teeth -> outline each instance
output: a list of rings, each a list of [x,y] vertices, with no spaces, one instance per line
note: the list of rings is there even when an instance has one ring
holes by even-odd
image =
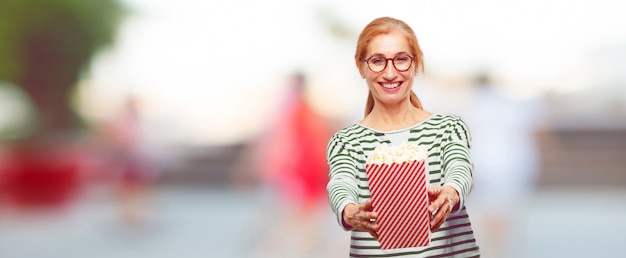
[[[383,83],[383,85],[382,83],[383,87],[388,88],[386,89],[391,89],[395,88],[399,86],[399,83]]]

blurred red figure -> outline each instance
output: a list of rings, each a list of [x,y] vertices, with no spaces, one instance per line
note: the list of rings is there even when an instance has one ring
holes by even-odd
[[[259,213],[251,216],[244,234],[248,238],[253,237],[251,255],[262,257],[296,257],[310,252],[322,238],[324,227],[318,223],[325,210],[327,203],[326,188],[328,168],[325,155],[327,142],[333,131],[332,125],[329,120],[317,113],[305,98],[306,81],[303,74],[295,73],[289,80],[289,93],[284,103],[280,105],[274,121],[260,136],[245,147],[233,171],[234,183],[239,184],[253,178],[259,181],[258,208]],[[250,236],[250,232],[258,232],[259,236]],[[244,174],[243,169],[255,174]]]
[[[279,197],[284,199],[289,204],[301,209],[315,208],[322,201],[326,201],[325,186],[327,182],[326,172],[328,168],[325,159],[326,141],[331,137],[331,131],[326,119],[315,112],[304,97],[305,79],[303,75],[298,73],[293,76],[290,94],[281,109],[282,113],[278,118],[277,124],[271,128],[260,153],[260,159],[263,179],[274,189],[278,191]]]
[[[114,167],[117,168],[118,173],[114,175],[116,182],[116,189],[120,199],[121,213],[122,222],[129,227],[139,227],[144,221],[146,215],[144,210],[150,187],[155,177],[155,169],[151,163],[146,151],[146,144],[143,136],[140,116],[138,106],[137,99],[130,97],[124,104],[119,116],[109,124],[107,135],[111,145],[110,153]]]

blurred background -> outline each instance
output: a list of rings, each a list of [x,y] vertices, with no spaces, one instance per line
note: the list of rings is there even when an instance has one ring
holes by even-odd
[[[618,0],[442,1],[266,1],[60,0],[1,0],[0,5],[0,258],[81,257],[346,257],[349,249],[349,233],[341,230],[326,200],[327,170],[323,152],[332,133],[361,119],[368,89],[356,70],[353,57],[358,33],[372,19],[388,15],[405,21],[415,30],[425,56],[425,72],[413,84],[427,111],[462,115],[472,131],[475,186],[467,204],[484,257],[620,257],[622,233],[626,230],[626,37],[625,4]]]

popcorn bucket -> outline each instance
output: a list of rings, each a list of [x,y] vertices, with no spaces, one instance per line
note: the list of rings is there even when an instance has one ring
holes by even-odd
[[[378,234],[381,249],[391,249],[428,246],[430,242],[430,216],[428,211],[427,174],[425,159],[397,162],[383,162],[367,164],[366,169],[370,190],[373,210],[378,213],[377,223],[379,227]]]

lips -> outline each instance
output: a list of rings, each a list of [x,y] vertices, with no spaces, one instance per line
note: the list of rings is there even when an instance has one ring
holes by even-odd
[[[378,83],[386,89],[394,89],[399,87],[402,83],[403,82],[395,82],[391,83]]]

